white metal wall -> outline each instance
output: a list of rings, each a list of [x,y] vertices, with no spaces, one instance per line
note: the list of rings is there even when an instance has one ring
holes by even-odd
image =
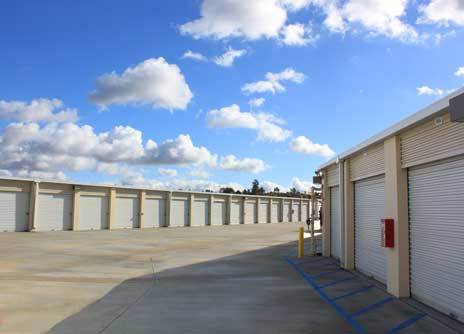
[[[252,200],[247,200],[245,204],[245,224],[252,224],[256,223],[256,200],[254,199]]]
[[[176,227],[187,226],[188,226],[188,217],[189,213],[188,206],[188,199],[173,198],[171,203],[171,207],[170,226]]]
[[[269,213],[268,209],[269,205],[269,200],[260,200],[259,209],[259,223],[268,223],[269,221]]]
[[[212,221],[212,225],[225,225],[226,223],[226,216],[227,212],[226,203],[225,199],[220,199],[214,198],[213,205]]]
[[[99,230],[108,228],[108,197],[100,196],[85,195],[81,195],[79,201],[79,215],[78,230]]]
[[[114,228],[134,228],[139,227],[139,199],[132,197],[118,196],[116,199],[115,217]]]
[[[38,200],[38,208],[37,215],[36,230],[41,231],[48,231],[52,230],[57,231],[68,230],[72,229],[72,194],[59,194],[39,193]]]
[[[146,198],[144,208],[144,227],[148,228],[159,227],[165,227],[165,218],[166,214],[165,207],[165,200],[157,198]]]
[[[28,231],[28,221],[29,199],[29,193],[23,192],[0,192],[0,231],[15,232]]]
[[[409,169],[409,203],[410,225],[410,261],[411,293],[413,297],[447,314],[454,314],[460,321],[464,321],[464,158],[444,161]]]
[[[355,263],[356,269],[386,284],[387,270],[385,248],[381,247],[381,219],[385,217],[386,213],[385,202],[385,177],[382,175],[377,177],[367,179],[355,182],[354,186],[355,234]]]
[[[195,198],[193,206],[193,225],[191,226],[204,226],[208,225],[208,210],[209,202],[207,197],[204,197],[200,198]]]
[[[233,225],[243,224],[242,223],[242,217],[243,207],[242,203],[243,203],[241,199],[237,200],[232,199],[231,206],[231,213],[230,218],[231,216],[231,220],[230,224]]]
[[[340,213],[339,215],[340,209],[340,196],[339,187],[338,186],[334,187],[330,187],[330,236],[331,256],[337,259],[341,259],[341,228]]]

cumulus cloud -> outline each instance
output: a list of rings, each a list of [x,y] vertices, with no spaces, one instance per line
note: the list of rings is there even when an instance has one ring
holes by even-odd
[[[39,99],[35,99],[30,102],[18,101],[8,101],[0,100],[0,120],[10,120],[24,122],[73,122],[77,120],[78,114],[76,109],[64,108],[64,105],[62,101],[58,99],[50,99],[43,98]]]
[[[458,68],[454,74],[455,76],[460,77],[464,76],[464,66],[459,68]]]
[[[210,173],[205,170],[194,169],[189,172],[188,171],[188,175],[194,177],[204,179],[204,178],[208,178],[210,177]]]
[[[313,185],[313,183],[309,181],[305,181],[298,178],[299,177],[294,177],[293,179],[292,177],[292,182],[287,186],[282,185],[272,181],[265,181],[260,183],[260,184],[264,189],[267,192],[272,192],[275,188],[279,188],[279,192],[288,192],[293,188],[295,188],[298,192],[305,193],[309,193],[311,192],[311,188]]]
[[[416,88],[417,94],[420,96],[424,95],[433,96],[441,96],[445,94],[447,92],[443,89],[439,88],[432,88],[428,86],[421,86]]]
[[[184,53],[182,58],[186,58],[198,61],[204,61],[202,62],[208,61],[208,58],[200,53],[193,52],[190,50],[189,50]]]
[[[229,48],[226,52],[221,55],[214,58],[213,60],[215,64],[224,67],[231,67],[236,59],[242,57],[248,52],[244,49],[236,50],[232,48],[229,47]]]
[[[265,102],[265,98],[261,98],[263,97],[260,98],[252,99],[248,102],[251,108],[256,107],[258,107],[256,108],[263,106]]]
[[[162,108],[172,110],[180,109],[185,110],[192,99],[193,95],[180,69],[177,65],[167,63],[165,59],[161,57],[149,59],[132,67],[127,68],[120,76],[114,72],[102,75],[96,80],[96,89],[90,93],[89,97],[92,102],[104,108],[114,104],[119,105],[124,105],[132,103],[148,104],[156,108]]]
[[[304,136],[299,136],[294,139],[290,142],[290,147],[293,152],[300,153],[307,155],[319,155],[325,157],[331,157],[336,153],[326,144],[321,144],[313,143],[311,140]]]
[[[238,105],[235,104],[230,106],[219,109],[215,109],[208,112],[206,116],[207,125],[211,128],[241,128],[257,130],[259,140],[274,142],[279,142],[285,140],[292,135],[291,131],[282,128],[281,125],[285,123],[284,121],[271,114],[265,113],[261,113],[241,112]]]
[[[267,72],[265,76],[265,80],[249,83],[246,84],[241,88],[242,92],[249,94],[270,92],[272,94],[284,92],[286,91],[285,85],[284,87],[283,82],[288,81],[300,84],[304,82],[305,78],[306,78],[304,74],[296,71],[292,68],[287,68],[283,71],[278,73]]]
[[[464,25],[464,2],[461,0],[431,0],[429,3],[421,5],[419,8],[419,12],[422,14],[418,20],[418,23],[430,23],[439,24],[447,26],[451,24],[460,25]]]
[[[259,159],[255,159],[249,158],[239,159],[233,155],[228,155],[220,159],[221,160],[219,164],[220,168],[225,170],[242,172],[249,173],[257,174],[262,172],[268,169],[268,167],[265,162]]]
[[[158,168],[158,173],[162,176],[174,177],[177,176],[177,170],[173,169],[163,168]]]
[[[299,23],[294,24],[289,24],[282,28],[281,33],[281,37],[280,41],[284,44],[290,46],[305,46],[309,44],[314,44],[319,38],[319,36],[313,33],[312,27],[310,25],[306,25]]]
[[[200,10],[200,18],[186,23],[180,26],[181,33],[191,35],[195,38],[209,38],[220,39],[232,37],[240,37],[251,40],[255,40],[261,38],[273,38],[278,36],[280,30],[284,25],[287,19],[287,13],[279,1],[275,0],[226,0],[222,1],[212,0],[203,0]]]

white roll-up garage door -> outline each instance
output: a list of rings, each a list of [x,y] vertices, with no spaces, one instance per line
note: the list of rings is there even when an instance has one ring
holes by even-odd
[[[308,203],[303,203],[302,206],[301,218],[302,222],[306,223],[306,221],[308,217]]]
[[[341,228],[340,213],[339,215],[340,209],[340,200],[339,187],[330,187],[330,236],[331,252],[331,256],[339,260],[341,256]]]
[[[165,227],[165,200],[158,198],[146,198],[144,206],[144,228]]]
[[[409,169],[410,254],[411,294],[415,298],[445,313],[454,315],[459,321],[464,321],[464,158],[461,158]]]
[[[272,202],[271,211],[271,222],[274,223],[280,222],[280,215],[281,208],[280,204],[277,200],[277,202]]]
[[[225,225],[226,219],[226,215],[227,211],[226,206],[226,201],[223,199],[215,199],[214,198],[212,211],[213,211],[211,224],[214,225]]]
[[[111,228],[135,228],[139,227],[139,198],[119,196],[116,198],[115,217],[115,224]]]
[[[299,222],[299,203],[298,201],[294,201],[292,207],[292,222]]]
[[[268,223],[269,221],[269,211],[268,213],[269,200],[260,200],[259,209],[259,223]]]
[[[175,199],[173,198],[171,202],[171,207],[170,226],[175,227],[179,227],[188,226],[188,203],[189,203],[187,199]]]
[[[237,225],[242,223],[242,209],[243,211],[242,204],[242,200],[232,200],[231,205],[231,216],[230,214],[231,219],[230,224],[233,225]]]
[[[52,230],[57,231],[68,230],[72,229],[72,194],[57,194],[39,193],[38,200],[37,220],[36,227],[37,231],[48,231]]]
[[[254,224],[256,221],[256,200],[247,200],[245,206],[245,224]]]
[[[385,180],[384,175],[355,182],[355,246],[355,263],[356,269],[386,284],[387,269],[385,248],[381,247],[381,219],[386,217],[385,198]]]
[[[208,211],[209,203],[208,198],[195,198],[195,200],[193,206],[193,226],[204,226],[208,225]]]
[[[108,228],[108,198],[103,196],[81,195],[79,201],[79,215],[78,230],[100,230]]]
[[[15,192],[0,192],[0,231],[16,232],[27,231],[28,229],[28,221],[29,199],[29,193]]]
[[[283,222],[288,222],[290,221],[291,213],[291,209],[290,205],[291,205],[290,201],[285,201],[283,207]]]

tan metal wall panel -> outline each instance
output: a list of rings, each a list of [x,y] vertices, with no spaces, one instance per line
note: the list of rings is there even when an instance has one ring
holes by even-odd
[[[350,173],[350,180],[357,180],[382,174],[385,172],[385,159],[384,144],[382,143],[366,150],[356,155],[349,159]]]
[[[450,118],[448,112],[439,118],[435,118],[406,132],[401,135],[401,155],[403,167],[411,167],[417,165],[464,154],[464,123],[456,123],[450,122]]]
[[[39,188],[41,193],[54,194],[71,194],[73,191],[73,186],[69,184],[50,183],[46,182],[42,183],[41,181]]]
[[[30,182],[25,182],[13,180],[0,180],[0,191],[13,192],[30,192]]]
[[[336,165],[335,165],[328,167],[327,172],[328,185],[329,187],[336,186],[339,184],[339,167],[337,163]]]

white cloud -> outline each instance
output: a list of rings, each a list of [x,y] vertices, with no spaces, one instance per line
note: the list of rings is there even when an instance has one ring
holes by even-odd
[[[208,178],[210,177],[210,173],[205,170],[193,169],[195,170],[191,170],[188,174],[190,176],[198,178]]]
[[[177,65],[168,63],[161,57],[156,59],[152,58],[127,69],[120,75],[114,72],[103,75],[96,80],[96,90],[89,95],[91,101],[105,108],[110,105],[116,104],[123,105],[132,103],[149,104],[157,108],[162,108],[172,110],[179,109],[184,110],[192,99],[193,95],[180,69]]]
[[[416,87],[417,93],[419,96],[425,95],[434,96],[441,96],[445,94],[445,90],[438,88],[433,88],[426,86],[422,86],[417,88]]]
[[[459,68],[458,68],[456,72],[455,71],[454,75],[460,77],[464,76],[464,66]]]
[[[292,187],[296,189],[297,191],[305,193],[310,193],[313,185],[313,183],[309,181],[305,181],[301,180],[300,179],[295,177],[292,181]]]
[[[299,23],[294,24],[290,24],[285,26],[281,31],[281,42],[286,45],[291,46],[304,46],[309,44],[313,44],[319,39],[319,35],[313,35],[313,31],[311,25],[306,25]]]
[[[78,118],[76,109],[63,108],[63,102],[58,99],[50,99],[43,98],[39,99],[35,99],[30,102],[16,101],[8,101],[0,100],[0,120],[11,120],[23,122],[74,122]]]
[[[265,102],[265,98],[261,98],[263,97],[260,98],[252,99],[248,102],[251,108],[256,107],[258,107],[256,108],[263,106]]]
[[[204,61],[202,62],[208,61],[208,58],[200,53],[196,53],[191,51],[190,49],[183,54],[183,58],[186,58],[198,61]]]
[[[331,157],[336,153],[326,144],[321,144],[313,143],[311,140],[304,136],[299,136],[292,140],[290,144],[290,149],[294,152],[300,153],[308,155],[319,155],[325,157]]]
[[[191,35],[195,38],[209,38],[222,39],[232,37],[242,37],[246,39],[253,40],[261,38],[273,38],[278,36],[280,30],[285,24],[287,17],[286,11],[277,0],[226,0],[222,1],[212,0],[203,0],[200,11],[200,18],[181,25],[180,30],[183,34],[187,34]]]
[[[262,172],[268,169],[268,167],[265,162],[259,159],[255,159],[249,158],[239,159],[233,155],[227,155],[221,159],[219,164],[220,168],[226,170],[257,174]]]
[[[464,25],[464,2],[461,0],[432,0],[427,4],[419,6],[419,12],[421,13],[421,17],[418,19],[418,23],[430,23],[439,24],[447,26],[451,24]]]
[[[209,111],[206,116],[207,125],[211,128],[241,128],[257,130],[259,140],[275,142],[283,141],[292,135],[291,131],[282,128],[280,125],[284,124],[285,122],[271,114],[265,113],[259,113],[241,112],[238,105],[235,104],[231,106]]]
[[[265,76],[266,80],[248,83],[243,86],[241,91],[249,94],[270,92],[274,94],[277,92],[284,92],[286,89],[282,82],[288,81],[300,84],[304,81],[306,77],[303,73],[297,72],[291,68],[286,68],[284,71],[277,73],[268,72]]]
[[[297,11],[305,8],[309,6],[313,1],[314,0],[281,0],[281,4],[286,7],[290,10],[293,11]]]
[[[229,48],[226,52],[221,55],[216,57],[213,59],[214,63],[220,66],[224,67],[228,67],[232,66],[236,58],[239,58],[245,55],[248,52],[244,49],[236,50],[232,48],[229,47]]]
[[[158,168],[158,173],[163,176],[173,177],[177,176],[177,170],[173,169],[162,168]]]
[[[294,177],[290,185],[286,186],[270,181],[265,181],[260,183],[260,185],[264,188],[266,192],[272,192],[276,187],[279,188],[279,192],[283,193],[288,192],[293,188],[294,188],[298,191],[304,193],[309,193],[311,192],[311,188],[313,185],[313,183],[309,181],[303,181],[296,177]]]

